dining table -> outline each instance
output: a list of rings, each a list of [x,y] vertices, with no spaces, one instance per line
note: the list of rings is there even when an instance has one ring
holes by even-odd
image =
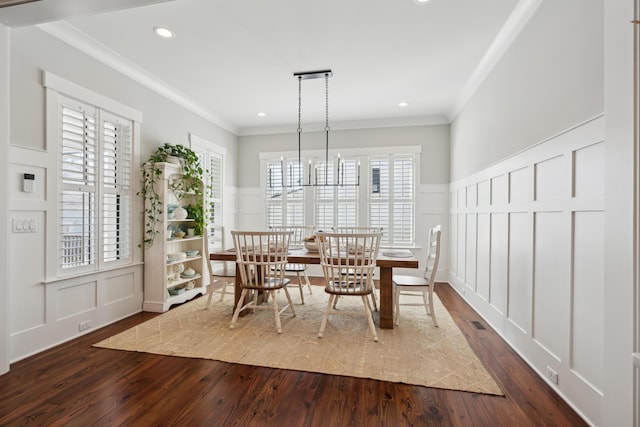
[[[394,323],[393,285],[392,284],[393,268],[418,268],[419,262],[411,252],[407,250],[391,250],[381,249],[375,262],[380,271],[379,284],[380,293],[379,310],[380,314],[379,327],[385,329],[393,329]],[[303,248],[290,248],[287,262],[294,264],[320,264],[320,256],[318,252],[309,251]],[[213,261],[236,261],[236,254],[235,249],[231,248],[226,250],[210,253],[209,259]],[[237,264],[236,265],[236,274],[234,298],[235,298],[234,309],[238,305],[242,291]]]

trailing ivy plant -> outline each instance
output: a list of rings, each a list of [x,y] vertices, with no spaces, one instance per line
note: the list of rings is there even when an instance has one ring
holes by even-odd
[[[167,143],[157,149],[142,166],[143,188],[137,193],[145,199],[145,230],[143,242],[140,246],[151,247],[160,228],[164,206],[156,189],[156,183],[163,173],[156,163],[167,162],[171,156],[178,159],[182,170],[182,175],[181,179],[170,181],[169,186],[179,200],[183,199],[186,194],[193,194],[201,196],[203,190],[202,183],[203,171],[196,153],[189,148],[182,145],[174,145]]]

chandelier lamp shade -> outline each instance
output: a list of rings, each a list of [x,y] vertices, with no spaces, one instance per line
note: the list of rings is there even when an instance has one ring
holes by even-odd
[[[329,104],[328,81],[333,75],[330,69],[325,70],[305,72],[297,72],[292,75],[298,79],[298,125],[297,129],[298,147],[298,162],[297,166],[298,170],[297,177],[294,178],[293,173],[290,167],[288,179],[285,179],[285,160],[281,157],[281,182],[283,187],[311,187],[330,186],[358,186],[360,181],[360,163],[357,164],[357,176],[355,182],[353,180],[345,181],[345,162],[338,153],[336,159],[337,170],[333,170],[335,179],[330,180],[329,167]],[[302,81],[309,79],[317,79],[318,78],[324,78],[325,82],[325,127],[324,125],[325,140],[324,176],[319,178],[318,166],[313,167],[311,159],[309,160],[307,172],[305,177],[303,172],[301,143],[302,133],[301,115],[302,107]]]

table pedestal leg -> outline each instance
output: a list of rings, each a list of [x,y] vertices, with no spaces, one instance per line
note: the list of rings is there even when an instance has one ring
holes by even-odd
[[[380,278],[379,282],[380,288],[380,299],[379,303],[380,317],[380,327],[384,329],[393,329],[393,311],[394,307],[393,302],[392,269],[393,268],[384,268],[380,267]]]

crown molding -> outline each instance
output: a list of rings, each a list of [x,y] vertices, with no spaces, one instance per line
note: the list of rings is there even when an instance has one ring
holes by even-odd
[[[347,121],[330,122],[330,131],[346,130],[369,129],[419,126],[436,125],[446,125],[450,123],[446,117],[442,116],[423,116],[419,117],[407,117],[371,120]],[[249,136],[279,134],[295,133],[297,128],[296,124],[285,125],[261,127],[254,127],[240,128],[237,136]],[[304,126],[303,132],[319,132],[324,131],[325,123],[309,123]]]
[[[178,90],[107,47],[67,22],[62,21],[58,22],[35,25],[40,29],[119,72],[164,97],[235,135],[238,135],[238,128],[226,120],[215,114],[200,104],[194,101]]]
[[[449,123],[457,116],[477,90],[528,22],[531,17],[533,16],[543,0],[520,0],[503,26],[465,85],[453,107],[448,115]]]

